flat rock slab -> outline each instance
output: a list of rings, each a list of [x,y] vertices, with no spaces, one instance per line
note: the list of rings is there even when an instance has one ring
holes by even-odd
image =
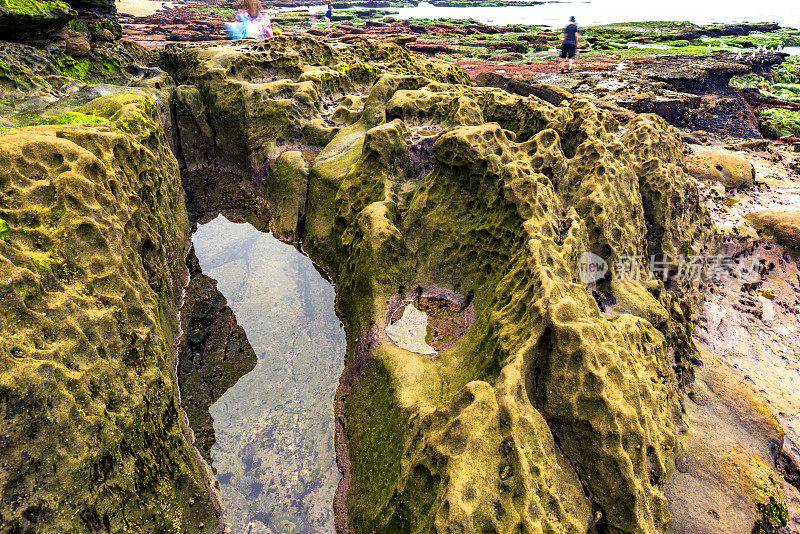
[[[766,399],[750,384],[742,380],[731,367],[717,358],[702,344],[698,343],[703,363],[697,370],[697,376],[688,400],[684,401],[685,411],[679,431],[680,443],[676,463],[677,472],[669,479],[665,492],[670,502],[671,521],[668,532],[706,534],[737,533],[748,532],[759,518],[757,504],[768,503],[770,496],[783,503],[781,480],[774,468],[776,450],[784,440],[781,425],[769,408]]]
[[[415,353],[426,355],[432,355],[436,354],[436,350],[426,343],[428,316],[426,313],[417,309],[413,304],[408,304],[404,310],[401,318],[393,324],[388,325],[385,329],[386,333],[395,344],[400,347]]]

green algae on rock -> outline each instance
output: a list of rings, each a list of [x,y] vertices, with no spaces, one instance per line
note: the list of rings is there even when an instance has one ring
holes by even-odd
[[[697,255],[710,252],[716,249],[713,223],[705,207],[700,204],[697,185],[687,176],[685,163],[682,159],[681,144],[678,132],[657,115],[639,115],[627,123],[627,132],[622,137],[622,141],[630,151],[639,180],[639,187],[645,208],[647,250],[649,255],[664,254],[674,258],[680,255]]]
[[[657,281],[611,282],[625,257],[703,253],[716,247],[715,233],[686,169],[677,132],[657,116],[610,112],[576,96],[549,93],[556,103],[467,84],[467,77],[453,65],[408,53],[401,38],[353,38],[328,44],[306,37],[283,37],[261,42],[167,48],[160,59],[176,82],[169,107],[172,154],[160,123],[158,103],[139,91],[117,92],[61,114],[41,117],[40,109],[59,99],[68,75],[99,80],[128,68],[65,57],[60,66],[34,50],[0,65],[0,84],[14,94],[10,106],[31,105],[31,114],[12,113],[10,124],[49,123],[0,131],[0,185],[8,192],[0,201],[0,286],[5,295],[0,313],[0,386],[3,426],[0,515],[15,527],[59,531],[123,530],[214,531],[218,525],[204,471],[183,431],[173,379],[176,309],[188,223],[177,174],[180,167],[192,219],[227,207],[300,246],[330,274],[337,286],[336,309],[347,331],[347,360],[335,403],[337,460],[343,476],[334,505],[342,532],[565,532],[608,531],[658,533],[669,529],[671,504],[686,482],[673,473],[692,474],[693,465],[681,447],[705,453],[710,445],[675,433],[682,417],[680,391],[692,355],[691,288]],[[458,297],[435,318],[450,329],[432,358],[390,344],[386,329],[399,302],[431,288]],[[186,405],[191,425],[199,425],[198,446],[207,452],[214,438],[201,430],[210,418],[203,405],[219,394],[253,356],[245,349],[241,366],[205,359],[202,365],[225,377]],[[590,251],[609,261],[609,277],[589,287],[579,282],[579,256]],[[780,516],[780,490],[735,496],[745,503]],[[277,528],[302,529],[304,519],[289,511],[271,517]],[[192,349],[207,341],[208,328],[190,324],[184,341]],[[252,491],[260,482],[237,467],[228,471],[242,491]],[[718,478],[719,491],[739,492],[739,479]],[[758,483],[773,471],[762,458],[755,462]],[[709,453],[710,468],[737,466]],[[201,289],[223,306],[206,278]],[[46,100],[29,103],[32,91]],[[190,287],[191,310],[199,299]]]
[[[114,41],[122,36],[121,27],[117,19],[116,2],[111,0],[0,0],[0,30],[5,38],[12,40],[22,40],[30,38],[38,38],[48,35],[52,37],[54,30],[69,31],[78,36],[82,34],[95,40]]]
[[[0,212],[9,225],[7,240],[0,242],[0,268],[4,294],[0,317],[0,389],[3,399],[3,435],[0,514],[11,529],[77,532],[157,529],[166,532],[214,532],[216,521],[205,476],[185,436],[176,401],[174,381],[176,310],[188,224],[180,195],[177,163],[169,150],[153,100],[142,92],[100,98],[79,111],[106,119],[103,123],[30,126],[0,133],[0,182],[4,192]],[[126,126],[131,120],[142,126],[135,131]]]
[[[306,203],[306,190],[308,175],[308,164],[300,151],[290,150],[282,153],[270,163],[270,177],[268,182],[265,186],[265,195],[272,211],[272,228],[278,238],[291,242],[299,242]]]
[[[63,0],[78,12],[78,16],[77,23],[86,27],[95,35],[99,34],[104,30],[109,31],[117,39],[122,36],[121,27],[117,19],[116,0]]]
[[[0,31],[5,35],[17,35],[27,33],[40,33],[55,28],[61,27],[65,25],[76,16],[76,12],[66,2],[59,0],[0,0]]]
[[[105,43],[94,42],[87,56],[78,58],[65,53],[58,53],[65,45],[56,41],[54,45],[58,51],[51,54],[47,50],[20,43],[0,42],[0,87],[2,91],[0,98],[0,125],[7,127],[31,124],[48,117],[66,113],[75,113],[75,109],[93,99],[110,93],[127,91],[127,86],[149,87],[157,90],[167,85],[168,80],[160,69],[145,69],[142,65],[147,63],[147,50],[130,42]],[[64,115],[59,121],[78,120],[76,115]]]
[[[800,136],[800,111],[795,111],[777,108],[768,108],[756,111],[756,115],[761,119],[760,123],[765,136],[775,139],[788,136]]]
[[[15,127],[35,126],[44,125],[89,124],[108,123],[107,119],[93,115],[89,115],[74,111],[67,111],[58,115],[44,115],[17,125]],[[0,132],[8,127],[0,127]]]

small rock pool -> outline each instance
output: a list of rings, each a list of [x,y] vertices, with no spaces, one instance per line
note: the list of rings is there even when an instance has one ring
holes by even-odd
[[[334,288],[319,273],[310,259],[293,247],[247,224],[236,224],[219,215],[213,221],[199,226],[193,238],[194,248],[204,274],[217,280],[219,291],[226,297],[258,358],[255,369],[244,376],[210,407],[216,438],[211,454],[219,485],[223,517],[229,532],[269,532],[285,534],[334,532],[332,501],[340,477],[335,460],[333,399],[343,365],[346,347],[344,330],[334,311]]]

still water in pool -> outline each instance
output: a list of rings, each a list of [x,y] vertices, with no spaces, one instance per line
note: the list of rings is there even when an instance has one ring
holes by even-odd
[[[258,357],[256,368],[243,377],[210,408],[217,440],[210,453],[219,483],[224,521],[231,532],[267,532],[267,528],[276,533],[334,532],[332,505],[334,492],[340,477],[335,461],[333,400],[345,356],[345,333],[334,311],[334,288],[319,273],[310,259],[291,246],[246,224],[235,224],[220,216],[211,222],[200,226],[193,237],[194,248],[204,273],[217,280],[219,290],[227,299]]]

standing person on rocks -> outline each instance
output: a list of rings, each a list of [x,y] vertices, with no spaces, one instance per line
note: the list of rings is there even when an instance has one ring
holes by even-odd
[[[569,65],[567,71],[571,72],[573,69],[573,61],[577,48],[580,35],[576,20],[574,16],[571,16],[569,22],[561,36],[561,59],[562,57],[561,73],[565,72],[565,67],[567,59],[569,59]]]
[[[325,17],[327,21],[327,31],[331,31],[332,12],[332,8],[330,4],[327,5],[327,10],[325,14]]]

